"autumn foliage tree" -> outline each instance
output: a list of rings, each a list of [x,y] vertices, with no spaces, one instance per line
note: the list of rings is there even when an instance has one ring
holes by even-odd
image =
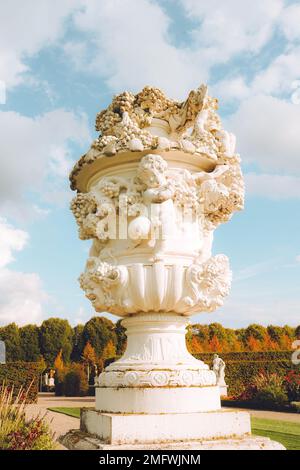
[[[105,346],[102,353],[102,359],[104,360],[112,358],[116,356],[116,349],[115,345],[111,339],[110,339]]]
[[[82,357],[84,362],[86,364],[87,370],[87,372],[88,382],[90,378],[90,371],[91,367],[95,366],[97,359],[96,353],[95,350],[89,341],[88,341],[84,348]]]
[[[209,350],[212,352],[220,352],[222,351],[221,344],[219,340],[216,335],[214,335],[209,342]]]
[[[250,351],[254,351],[252,352],[259,351],[261,349],[260,342],[258,339],[254,338],[254,336],[250,335],[247,340],[247,345]]]
[[[64,363],[62,355],[62,348],[57,355],[54,361],[54,368],[58,371],[62,371],[64,368]]]

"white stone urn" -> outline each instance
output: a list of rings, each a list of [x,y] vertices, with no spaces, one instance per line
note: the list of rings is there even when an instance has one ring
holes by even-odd
[[[186,329],[190,316],[202,312],[212,312],[222,304],[230,289],[231,274],[227,257],[221,253],[212,257],[213,232],[218,225],[229,220],[233,212],[243,208],[244,187],[240,167],[240,158],[235,152],[235,137],[223,129],[216,111],[217,101],[208,96],[206,87],[202,85],[199,89],[190,92],[186,102],[177,102],[167,98],[159,89],[146,87],[136,95],[126,92],[115,97],[109,107],[97,115],[96,128],[101,134],[75,166],[70,176],[72,188],[77,190],[77,194],[70,205],[79,227],[79,238],[93,240],[85,271],[80,277],[80,284],[97,312],[109,312],[124,318],[123,322],[128,338],[127,348],[123,357],[105,368],[96,381],[96,411],[106,413],[151,414],[195,413],[220,410],[220,393],[215,374],[207,365],[193,357],[187,350],[185,340]]]

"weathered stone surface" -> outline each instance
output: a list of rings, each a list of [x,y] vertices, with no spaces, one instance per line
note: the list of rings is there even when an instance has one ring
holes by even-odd
[[[168,412],[165,414],[130,414],[102,413],[96,410],[88,409],[83,409],[81,412],[81,430],[86,432],[99,438],[110,444],[115,444],[156,443],[174,441],[203,440],[220,438],[243,437],[250,435],[251,430],[249,414],[245,412],[221,410],[212,412],[180,413]]]
[[[73,450],[107,450],[111,451],[116,450],[133,450],[209,450],[285,450],[283,445],[268,438],[255,436],[249,436],[238,439],[233,438],[227,439],[221,439],[201,441],[196,441],[174,442],[154,444],[132,444],[114,445],[108,444],[100,440],[78,430],[75,430],[68,433],[60,439],[61,443],[68,449]]]

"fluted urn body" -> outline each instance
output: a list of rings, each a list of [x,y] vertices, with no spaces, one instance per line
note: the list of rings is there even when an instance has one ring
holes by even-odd
[[[217,409],[220,405],[219,393],[214,372],[187,352],[185,341],[185,331],[189,316],[202,312],[211,312],[221,305],[230,288],[231,274],[227,257],[222,254],[211,256],[213,233],[218,224],[228,221],[234,211],[242,209],[244,191],[239,157],[235,152],[235,140],[233,135],[223,130],[216,112],[217,102],[208,96],[205,85],[191,92],[187,100],[181,103],[170,100],[158,89],[147,87],[136,95],[126,92],[115,97],[111,105],[97,116],[96,125],[100,135],[86,155],[79,160],[71,174],[72,187],[78,191],[71,206],[79,227],[80,238],[93,240],[85,271],[80,277],[81,286],[97,312],[109,312],[122,317],[128,338],[127,349],[123,357],[106,368],[97,379],[96,409],[108,412],[148,413],[200,411]]]

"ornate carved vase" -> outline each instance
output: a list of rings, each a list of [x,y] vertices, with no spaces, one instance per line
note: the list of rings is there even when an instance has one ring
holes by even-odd
[[[80,277],[80,284],[97,312],[109,312],[124,318],[123,324],[127,332],[127,348],[123,357],[110,365],[96,379],[96,410],[103,412],[122,413],[184,413],[216,410],[220,409],[220,396],[215,374],[207,365],[193,357],[187,350],[185,342],[186,327],[190,316],[202,312],[212,312],[222,304],[230,289],[231,274],[227,257],[222,254],[211,256],[213,233],[218,225],[229,220],[233,212],[243,208],[244,189],[239,157],[235,152],[235,137],[223,129],[216,111],[218,101],[208,96],[206,86],[190,92],[186,102],[177,102],[167,98],[159,89],[146,87],[136,95],[126,92],[115,97],[109,107],[97,115],[96,128],[100,133],[88,152],[76,164],[70,176],[72,188],[78,190],[71,207],[79,227],[79,238],[93,240],[85,271]]]

